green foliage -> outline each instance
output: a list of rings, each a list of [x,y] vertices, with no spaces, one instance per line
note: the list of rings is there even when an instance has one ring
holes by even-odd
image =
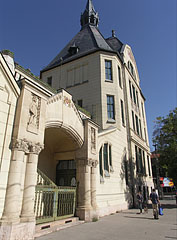
[[[174,110],[169,113],[166,117],[160,117],[156,118],[154,131],[153,134],[153,142],[156,146],[157,151],[160,155],[159,160],[160,166],[164,169],[167,174],[167,176],[173,178],[173,179],[177,187],[177,108],[174,109]]]

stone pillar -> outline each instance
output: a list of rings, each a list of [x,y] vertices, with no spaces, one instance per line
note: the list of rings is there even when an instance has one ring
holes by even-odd
[[[75,161],[77,161],[77,172],[76,176],[77,180],[78,201],[78,205],[76,210],[77,214],[80,218],[82,220],[90,221],[90,210],[92,209],[91,204],[91,171],[90,166],[86,165],[85,160],[79,160],[81,159]]]
[[[39,143],[35,145],[31,143],[30,142],[29,147],[30,150],[29,155],[27,161],[25,177],[24,189],[23,198],[22,208],[21,215],[21,222],[35,222],[34,208],[35,194],[35,189],[37,178],[37,172],[38,156],[42,148]]]
[[[0,222],[17,223],[19,222],[19,218],[21,209],[21,202],[19,201],[19,197],[21,194],[21,181],[22,169],[24,158],[25,151],[28,149],[27,143],[23,140],[15,140],[13,143],[12,157],[11,159],[9,173],[7,188],[5,201],[4,210],[1,221]]]
[[[96,197],[96,176],[97,170],[96,166],[93,166],[91,169],[91,204],[94,210],[98,209],[97,208]]]

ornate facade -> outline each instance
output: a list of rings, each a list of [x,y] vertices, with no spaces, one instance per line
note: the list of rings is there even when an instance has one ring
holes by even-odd
[[[0,151],[0,240],[25,239],[34,239],[36,218],[34,210],[36,197],[35,192],[37,181],[37,167],[47,178],[55,186],[77,187],[77,201],[75,211],[75,215],[81,219],[87,221],[124,209],[136,204],[135,197],[137,191],[141,189],[147,199],[148,192],[153,186],[151,170],[150,153],[144,104],[145,99],[140,88],[140,81],[136,64],[131,48],[118,39],[113,30],[111,38],[105,39],[98,30],[99,17],[93,6],[92,1],[88,0],[85,11],[81,16],[81,30],[66,46],[48,66],[41,71],[41,79],[37,78],[28,70],[23,69],[20,65],[14,63],[13,55],[8,51],[3,51],[0,55],[0,132],[1,136]],[[43,198],[41,203],[45,206]]]

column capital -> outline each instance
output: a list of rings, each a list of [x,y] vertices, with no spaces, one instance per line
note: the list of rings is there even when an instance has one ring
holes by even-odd
[[[88,166],[96,168],[98,164],[98,160],[96,159],[88,158],[86,162]]]
[[[44,147],[44,145],[39,143],[37,143],[29,142],[29,153],[33,153],[34,154],[39,155],[39,154]]]
[[[19,151],[24,151],[22,152],[28,153],[29,151],[28,145],[28,141],[25,139],[21,139],[13,138],[11,144],[11,149],[15,150],[15,149]]]

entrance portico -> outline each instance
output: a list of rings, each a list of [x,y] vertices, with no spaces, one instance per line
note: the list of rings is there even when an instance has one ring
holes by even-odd
[[[13,139],[11,143],[11,150],[12,154],[10,164],[6,195],[2,217],[0,220],[0,238],[3,240],[12,240],[10,239],[27,240],[34,239],[35,223],[34,205],[35,195],[35,189],[37,178],[37,167],[45,173],[52,181],[56,182],[56,165],[61,161],[73,160],[76,165],[76,180],[78,196],[78,202],[76,210],[76,214],[82,219],[89,221],[96,215],[96,181],[97,151],[97,136],[98,128],[89,118],[82,119],[72,100],[72,96],[63,90],[54,95],[38,83],[31,79],[24,78],[21,82],[22,84],[21,93],[18,102],[15,120],[15,124],[13,134]]]

